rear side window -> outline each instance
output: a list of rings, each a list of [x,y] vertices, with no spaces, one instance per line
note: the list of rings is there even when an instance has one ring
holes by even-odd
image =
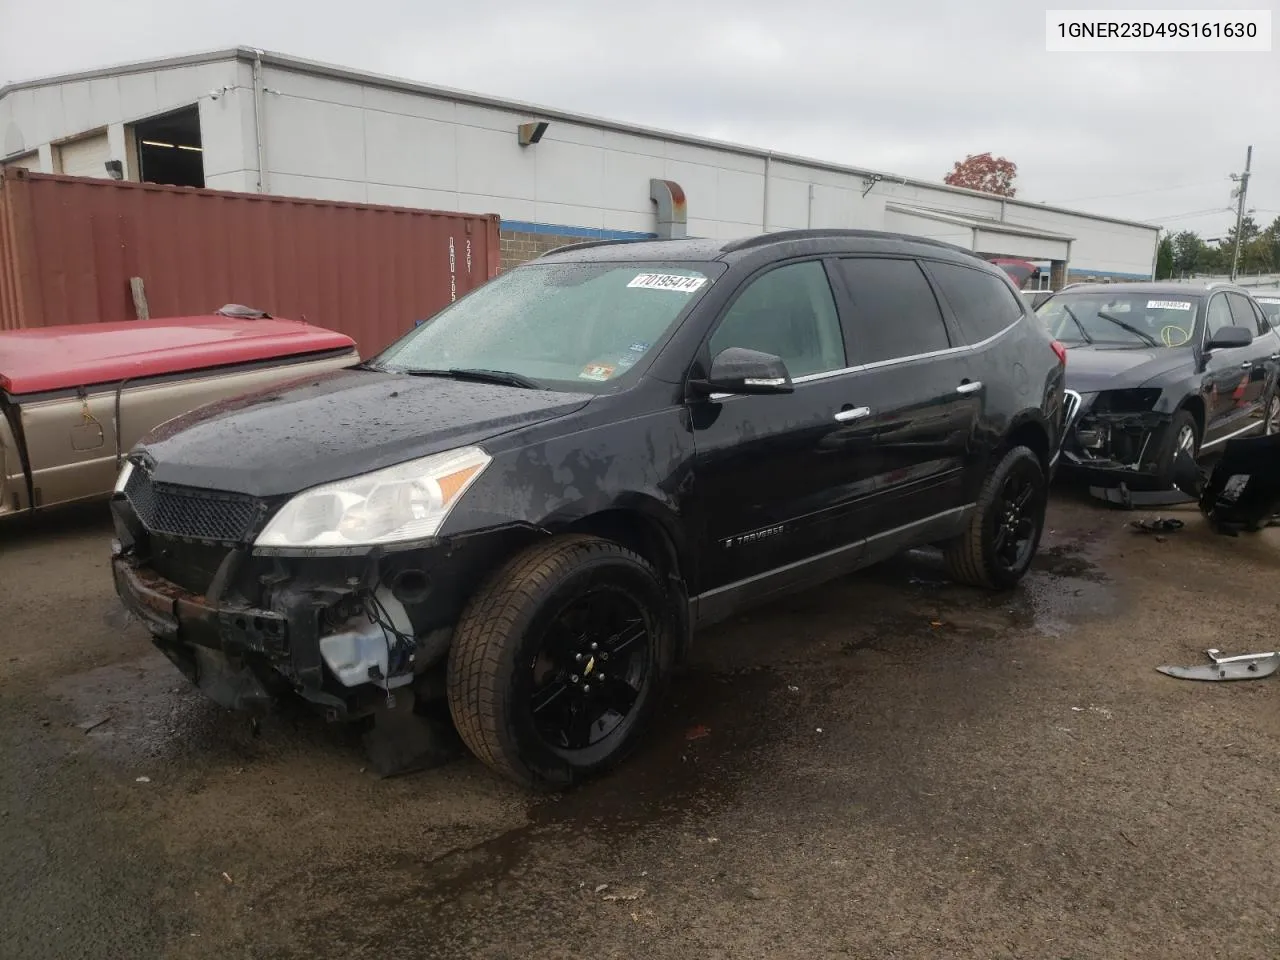
[[[856,309],[850,336],[853,363],[858,365],[918,355],[946,349],[951,345],[937,300],[919,265],[915,261],[898,259],[857,258],[840,260],[839,271]]]
[[[1250,302],[1255,316],[1258,332],[1261,335],[1267,333],[1271,330],[1271,325],[1258,302]]]
[[[948,263],[930,262],[929,268],[955,314],[957,322],[966,341],[971,344],[980,342],[999,333],[1023,316],[1023,309],[1012,290],[1000,279],[981,271]]]

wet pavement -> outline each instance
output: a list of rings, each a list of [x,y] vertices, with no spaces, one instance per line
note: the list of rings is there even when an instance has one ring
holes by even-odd
[[[271,717],[256,731],[198,696],[134,625],[122,625],[106,566],[108,529],[93,510],[0,537],[0,958],[23,958],[793,957],[1275,958],[1280,862],[1269,825],[1280,811],[1280,680],[1198,685],[1157,675],[1158,663],[1200,663],[1208,645],[1239,653],[1274,648],[1280,531],[1235,539],[1213,536],[1189,513],[1186,528],[1159,538],[1132,533],[1126,515],[1060,495],[1034,572],[1016,592],[994,596],[948,584],[936,557],[920,552],[761,610],[700,636],[648,743],[614,775],[561,796],[533,796],[494,778],[469,758],[437,770],[384,781],[369,773],[353,735],[296,710]]]

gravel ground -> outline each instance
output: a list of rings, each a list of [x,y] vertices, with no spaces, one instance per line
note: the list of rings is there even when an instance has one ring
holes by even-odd
[[[294,711],[270,718],[259,734],[196,695],[135,625],[122,625],[107,569],[109,529],[97,507],[0,534],[0,953],[11,958],[531,958],[577,957],[1148,958],[1276,958],[1280,861],[1269,825],[1280,815],[1280,680],[1201,685],[1157,675],[1156,664],[1201,662],[1209,645],[1240,653],[1274,648],[1280,529],[1234,540],[1210,534],[1196,514],[1161,540],[1131,532],[1125,515],[1059,494],[1034,572],[1016,593],[995,597],[944,583],[936,559],[919,553],[764,609],[703,635],[646,747],[613,776],[559,797],[533,797],[495,779],[471,759],[403,778],[376,780],[349,734]]]

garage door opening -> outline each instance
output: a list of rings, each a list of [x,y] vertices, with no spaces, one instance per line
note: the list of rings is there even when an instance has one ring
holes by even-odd
[[[205,186],[198,107],[192,107],[136,123],[132,129],[138,157],[139,181],[201,188]]]

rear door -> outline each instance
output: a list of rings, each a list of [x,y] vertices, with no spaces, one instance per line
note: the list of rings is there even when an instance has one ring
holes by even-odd
[[[972,434],[984,402],[984,385],[974,375],[957,333],[948,329],[936,293],[918,261],[908,258],[863,256],[838,259],[838,275],[847,304],[845,324],[851,363],[858,368],[858,405],[868,407],[875,430],[876,482],[874,505],[862,522],[872,537],[869,549],[878,554],[892,552],[901,542],[920,539],[912,533],[963,506],[963,473]]]

